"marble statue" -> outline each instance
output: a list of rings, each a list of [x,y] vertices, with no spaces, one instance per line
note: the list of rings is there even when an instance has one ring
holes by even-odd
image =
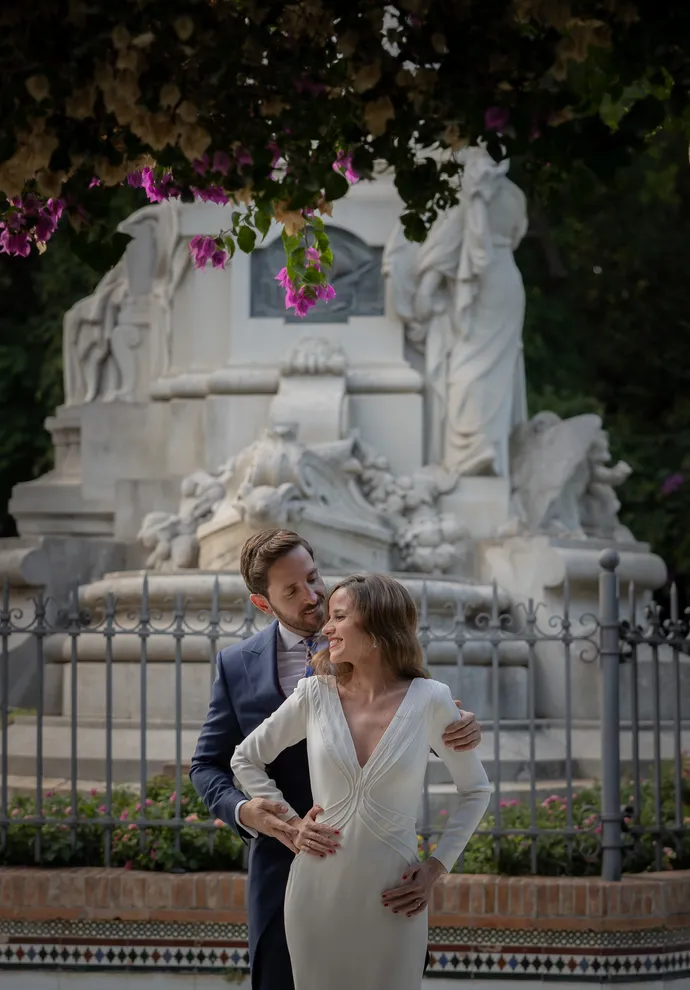
[[[507,178],[508,161],[496,163],[482,146],[465,149],[460,205],[448,211],[433,226],[426,241],[420,247],[407,243],[399,224],[388,241],[383,263],[394,307],[405,324],[410,345],[424,351],[427,392],[427,462],[441,465],[457,475],[508,475],[508,440],[513,427],[526,419],[526,395],[522,341],[525,300],[523,283],[513,255],[528,229],[526,202],[522,191]]]
[[[134,238],[122,258],[102,279],[92,294],[76,303],[64,316],[63,351],[66,406],[95,402],[132,401],[142,397],[142,387],[147,383],[140,381],[141,349],[145,338],[149,337],[150,353],[148,361],[151,376],[159,377],[167,370],[170,358],[172,299],[189,265],[189,250],[179,231],[179,203],[169,201],[140,209],[120,224],[118,229]]]
[[[618,520],[620,505],[615,489],[625,482],[631,473],[630,465],[621,461],[612,466],[607,433],[603,430],[601,417],[591,414],[581,415],[563,420],[553,412],[543,411],[516,428],[511,439],[512,484],[514,517],[508,528],[533,534],[542,533],[560,537],[613,539],[618,542],[634,542],[634,537]]]

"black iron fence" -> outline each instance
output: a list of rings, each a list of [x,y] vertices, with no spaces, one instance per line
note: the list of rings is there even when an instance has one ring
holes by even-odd
[[[690,867],[690,764],[684,754],[690,746],[690,630],[672,592],[670,614],[665,620],[653,604],[638,605],[632,585],[621,596],[615,552],[602,553],[597,615],[575,613],[566,583],[559,616],[530,601],[515,607],[494,587],[489,594],[443,594],[435,583],[416,582],[420,641],[430,670],[480,715],[483,731],[481,754],[495,789],[490,809],[459,866],[473,872],[600,874],[617,881],[622,871]],[[243,848],[230,829],[207,817],[187,779],[186,767],[203,717],[218,649],[255,633],[256,615],[247,601],[228,601],[215,581],[205,608],[181,593],[167,601],[151,601],[149,581],[143,581],[137,607],[110,594],[86,609],[75,594],[66,609],[39,596],[19,607],[6,580],[0,610],[0,862],[131,865],[168,869],[221,868],[240,864]],[[440,757],[431,756],[418,824],[421,855],[430,854],[454,802],[453,789]],[[12,701],[12,682],[20,676],[31,680],[30,705],[19,709]]]

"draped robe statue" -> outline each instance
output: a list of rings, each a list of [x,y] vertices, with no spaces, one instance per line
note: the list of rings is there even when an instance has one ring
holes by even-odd
[[[525,302],[524,288],[513,254],[527,231],[527,214],[524,193],[507,178],[508,161],[496,163],[482,146],[466,149],[460,205],[448,211],[434,225],[422,246],[408,244],[399,224],[384,252],[384,274],[388,277],[393,304],[406,325],[409,343],[424,350],[427,391],[427,462],[440,464],[458,475],[508,475],[508,441],[513,428],[527,418],[522,336]]]

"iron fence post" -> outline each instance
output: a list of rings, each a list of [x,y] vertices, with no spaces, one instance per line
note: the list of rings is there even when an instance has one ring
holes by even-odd
[[[620,734],[619,701],[620,681],[618,565],[620,558],[614,549],[606,549],[599,557],[600,570],[599,581],[599,618],[601,681],[601,738],[602,794],[601,811],[602,879],[609,881],[620,881],[622,869],[622,820],[620,798]]]

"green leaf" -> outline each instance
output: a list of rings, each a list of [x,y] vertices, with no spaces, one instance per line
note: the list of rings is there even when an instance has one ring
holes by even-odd
[[[270,214],[261,210],[257,210],[255,214],[254,220],[256,228],[262,236],[262,240],[264,240],[271,226],[272,218]]]
[[[227,236],[222,239],[225,247],[228,252],[230,260],[234,257],[236,250],[236,244],[234,238]]]
[[[324,192],[326,201],[335,201],[345,196],[349,190],[349,184],[347,180],[341,173],[332,170],[324,182]]]
[[[309,218],[309,226],[315,231],[323,231],[325,226],[322,218],[315,215]]]
[[[322,267],[331,267],[334,260],[334,256],[332,251],[329,246],[325,251],[321,251],[321,255],[320,253]]]
[[[242,218],[242,213],[239,211],[233,211],[232,216],[232,222],[233,230],[237,231],[238,226]]]
[[[426,227],[422,218],[417,214],[410,212],[401,215],[400,221],[403,227],[406,237],[413,242],[423,242],[427,235]]]
[[[314,267],[308,267],[303,275],[303,279],[305,283],[313,285],[322,284],[325,282],[325,275]]]
[[[241,251],[248,254],[252,252],[254,249],[256,241],[256,232],[247,226],[241,226],[237,235],[237,244]]]

